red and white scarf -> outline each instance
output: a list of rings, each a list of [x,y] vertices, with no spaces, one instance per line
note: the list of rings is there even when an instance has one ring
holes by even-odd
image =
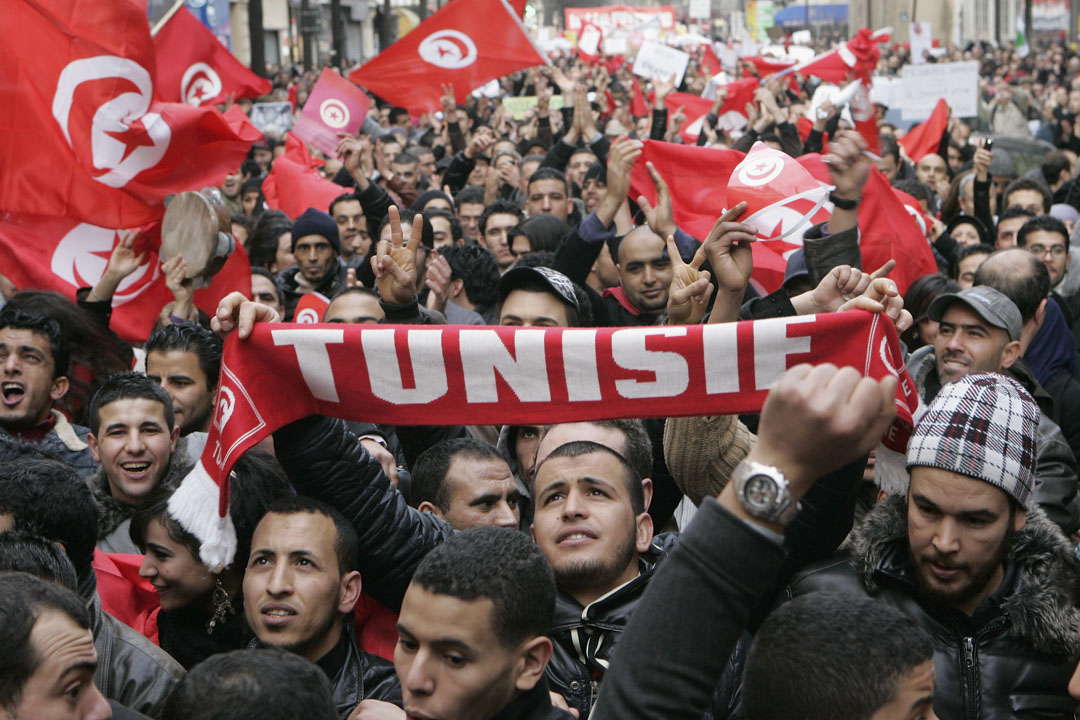
[[[805,362],[852,366],[873,379],[895,374],[901,381],[897,396],[898,420],[884,441],[903,451],[917,397],[902,363],[895,326],[880,315],[858,311],[709,325],[616,328],[528,328],[457,326],[407,326],[258,324],[248,340],[226,340],[212,425],[204,454],[169,502],[169,512],[201,541],[201,558],[212,567],[227,565],[235,552],[235,534],[228,516],[228,475],[234,463],[246,450],[289,422],[311,415],[402,425],[546,424],[604,419],[732,414],[760,411],[767,393],[789,367]]]

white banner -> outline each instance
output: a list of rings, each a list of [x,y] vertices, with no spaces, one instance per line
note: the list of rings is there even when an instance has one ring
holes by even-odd
[[[978,114],[978,61],[967,62],[908,65],[903,68],[900,98],[903,120],[921,121],[927,119],[940,98],[945,98],[956,117],[971,117]]]
[[[914,64],[923,64],[926,62],[925,53],[929,53],[932,49],[932,24],[929,22],[911,22],[909,31],[911,62]]]
[[[684,52],[652,41],[646,41],[641,46],[632,70],[634,74],[654,80],[661,80],[674,76],[675,88],[680,85],[687,67],[690,55]]]
[[[711,19],[711,0],[690,0],[688,14],[691,19]]]

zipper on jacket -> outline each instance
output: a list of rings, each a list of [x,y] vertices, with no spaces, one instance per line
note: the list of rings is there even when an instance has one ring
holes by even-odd
[[[962,639],[963,647],[963,658],[962,681],[964,717],[977,720],[978,715],[975,709],[977,705],[976,698],[978,683],[978,672],[976,668],[975,645],[975,637],[967,636]]]

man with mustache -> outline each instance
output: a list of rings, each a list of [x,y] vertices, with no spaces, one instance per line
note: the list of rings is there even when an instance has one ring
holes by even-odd
[[[1020,714],[1073,717],[1077,704],[1068,696],[1068,686],[1080,648],[1080,611],[1073,589],[1080,578],[1071,542],[1032,500],[1037,428],[1040,412],[1033,398],[1017,382],[1000,374],[965,369],[961,378],[944,386],[917,425],[908,443],[906,461],[911,480],[906,495],[894,495],[878,503],[848,539],[847,552],[798,574],[788,590],[797,597],[819,590],[836,590],[873,598],[903,611],[932,636],[935,677],[934,713],[941,718],[1013,718]],[[982,324],[965,308],[963,315],[946,313],[947,333],[977,333]],[[978,362],[970,353],[949,352],[939,361],[948,374]],[[1002,348],[1016,342],[1005,339]]]
[[[981,285],[954,293],[949,293],[936,298],[928,310],[928,317],[939,323],[939,331],[933,345],[920,348],[909,357],[907,367],[924,403],[932,402],[944,385],[975,372],[999,373],[1022,381],[1014,372],[1013,367],[1021,357],[1023,321],[1020,309],[1005,295],[989,286]],[[1037,451],[1034,469],[1033,499],[1067,535],[1080,528],[1080,499],[1077,495],[1077,462],[1060,429],[1046,414],[1042,413],[1037,422]]]

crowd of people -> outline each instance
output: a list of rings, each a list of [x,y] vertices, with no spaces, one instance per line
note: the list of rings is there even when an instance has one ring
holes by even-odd
[[[630,174],[648,140],[682,143],[683,112],[665,109],[671,91],[703,92],[709,79],[695,58],[681,83],[653,81],[649,112],[635,116],[630,70],[568,57],[500,80],[502,96],[536,96],[536,106],[519,121],[486,94],[460,106],[447,86],[440,112],[414,116],[377,98],[359,136],[344,136],[321,170],[341,196],[294,217],[266,208],[261,186],[284,140],[265,136],[219,188],[252,269],[250,293],[228,294],[211,317],[195,308],[181,257],[163,268],[174,296],[143,343],[125,343],[109,328],[113,294],[139,266],[134,233],[121,233],[100,279],[76,298],[0,283],[0,718],[280,718],[445,720],[523,718],[1074,718],[1080,715],[1080,380],[1080,265],[1070,265],[1080,206],[1080,54],[1056,44],[1031,52],[977,42],[932,59],[980,61],[980,115],[950,118],[936,151],[908,158],[880,107],[881,157],[871,159],[843,107],[827,104],[800,135],[816,82],[813,77],[764,77],[741,130],[718,122],[723,92],[702,125],[698,146],[747,150],[757,141],[794,156],[825,150],[834,211],[791,254],[782,288],[760,295],[750,281],[758,229],[745,223],[745,204],[726,209],[704,239],[679,228],[666,178],[649,164],[656,201],[631,196]],[[771,389],[760,414],[505,425],[395,425],[313,416],[288,424],[240,458],[230,476],[229,514],[238,540],[233,563],[211,568],[200,559],[200,541],[169,513],[170,498],[207,446],[227,336],[242,344],[258,323],[291,322],[310,293],[325,295],[324,323],[562,328],[691,325],[853,311],[879,314],[898,329],[920,405],[905,455],[878,444],[895,416],[898,378],[874,380],[849,367],[795,365]],[[920,277],[903,294],[885,269],[866,272],[859,253],[858,207],[871,171],[920,202],[939,273]],[[273,99],[305,101],[316,74],[275,70]],[[911,58],[900,46],[883,48],[878,74],[895,75]],[[1038,150],[1009,153],[1005,138]]]

